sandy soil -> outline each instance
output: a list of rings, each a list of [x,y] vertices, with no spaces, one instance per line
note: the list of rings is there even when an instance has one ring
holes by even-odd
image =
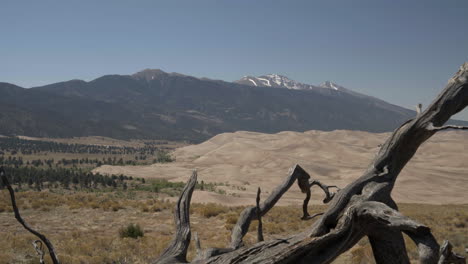
[[[164,178],[173,181],[186,181],[194,169],[198,169],[199,181],[225,184],[217,187],[226,191],[227,195],[222,195],[211,192],[195,192],[193,202],[215,202],[228,205],[253,204],[255,200],[255,193],[258,186],[262,187],[262,194],[266,195],[284,180],[290,167],[297,163],[307,170],[312,177],[320,180],[327,184],[343,187],[359,177],[377,152],[380,146],[390,134],[386,133],[378,134],[356,131],[347,131],[339,130],[330,132],[315,131],[299,132],[282,132],[275,134],[266,134],[240,131],[240,132],[220,134],[201,144],[182,147],[175,150],[173,154],[177,161],[169,164],[155,164],[148,166],[103,166],[94,170],[102,173],[117,174],[121,173],[137,177],[154,178]],[[468,202],[468,165],[468,133],[451,131],[439,133],[424,144],[400,175],[392,195],[397,202],[443,204],[455,203],[459,204]],[[282,198],[281,204],[297,204],[304,198],[296,185]],[[323,195],[319,190],[313,189],[313,202],[320,203]]]

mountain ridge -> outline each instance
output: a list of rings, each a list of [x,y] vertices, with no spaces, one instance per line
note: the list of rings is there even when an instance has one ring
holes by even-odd
[[[271,133],[288,130],[294,131],[321,130],[327,131],[339,129],[360,130],[372,132],[389,132],[408,119],[414,117],[415,112],[372,97],[355,93],[350,90],[342,91],[322,87],[318,90],[284,89],[246,85],[241,83],[195,77],[177,73],[167,73],[161,70],[147,69],[131,75],[105,75],[90,81],[72,80],[27,89],[7,83],[0,83],[0,134],[48,137],[103,136],[125,139],[134,138],[161,139],[200,142],[222,132],[232,132],[241,130]]]

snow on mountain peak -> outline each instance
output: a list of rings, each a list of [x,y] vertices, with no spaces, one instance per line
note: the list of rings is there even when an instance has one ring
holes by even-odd
[[[330,81],[327,81],[323,83],[320,86],[320,87],[325,88],[336,90],[343,90],[344,88]]]
[[[276,74],[267,74],[256,78],[262,81],[263,81],[266,86],[285,87],[289,89],[303,89],[303,84],[300,83],[290,79],[287,77],[282,75]]]
[[[346,91],[346,89],[330,81],[327,81],[318,86],[316,85],[305,84],[292,80],[285,76],[277,74],[268,74],[256,77],[250,76],[245,76],[237,82],[243,84],[254,86],[258,86],[280,88],[284,88],[298,90],[312,90],[329,89],[339,91]]]

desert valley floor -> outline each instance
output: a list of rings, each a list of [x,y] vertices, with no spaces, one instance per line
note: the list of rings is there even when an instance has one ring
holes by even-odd
[[[179,148],[173,152],[176,162],[146,166],[103,166],[94,170],[101,173],[118,174],[148,178],[160,178],[185,182],[190,176],[193,169],[198,169],[199,181],[224,184],[218,187],[224,189],[226,195],[212,192],[195,191],[193,202],[213,202],[228,205],[245,205],[254,203],[256,188],[261,187],[265,196],[286,178],[290,167],[297,163],[303,167],[312,177],[326,184],[343,187],[361,175],[390,133],[370,133],[366,132],[337,130],[329,132],[316,131],[298,132],[282,132],[275,134],[268,134],[240,131],[240,132],[220,134],[198,145],[191,145]],[[400,203],[459,204],[468,202],[468,180],[466,176],[468,172],[468,133],[449,131],[437,134],[421,146],[417,153],[400,175],[393,192],[394,199]],[[280,205],[299,204],[303,198],[298,187],[294,186],[280,201]],[[312,195],[312,202],[319,203],[323,197],[321,191],[316,190]]]

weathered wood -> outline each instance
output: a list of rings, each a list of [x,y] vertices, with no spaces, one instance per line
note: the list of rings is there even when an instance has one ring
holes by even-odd
[[[282,196],[293,184],[296,179],[302,181],[310,179],[309,174],[302,168],[298,165],[295,165],[290,171],[289,175],[284,182],[275,189],[265,201],[260,204],[260,213],[263,217],[276,203]],[[249,228],[251,221],[257,218],[256,215],[257,215],[255,207],[251,206],[244,209],[239,218],[231,233],[231,243],[230,248],[235,249],[240,248],[243,244],[242,240]]]
[[[45,263],[44,258],[45,253],[43,249],[43,244],[41,240],[36,240],[32,242],[32,244],[38,255],[40,259],[39,260],[40,264],[44,264]]]
[[[382,264],[387,263],[409,263],[409,259],[408,255],[406,251],[406,247],[404,239],[402,233],[398,230],[379,229],[372,232],[377,235],[370,234],[368,236],[376,263]],[[397,211],[398,209],[397,204],[393,200],[389,200],[387,204],[389,207]]]
[[[187,263],[186,256],[191,237],[190,221],[189,214],[190,205],[192,194],[194,190],[197,180],[197,173],[195,170],[189,180],[185,186],[175,207],[174,214],[174,218],[176,226],[176,232],[174,237],[172,241],[168,247],[163,252],[160,257],[156,259],[153,263]]]
[[[379,235],[374,236],[373,234],[368,234],[369,241],[371,245],[375,261],[380,264],[408,264],[410,263],[408,255],[406,251],[405,242],[401,231],[390,230],[384,229],[374,231]]]
[[[428,129],[432,131],[439,131],[452,129],[453,130],[468,130],[468,127],[464,126],[446,125],[447,126],[438,127],[434,127],[434,126],[431,122],[428,126]]]
[[[194,237],[196,252],[196,258],[202,258],[202,252],[201,245],[200,241],[198,237],[198,233],[196,232],[195,231]]]
[[[198,262],[196,263],[330,263],[338,256],[349,249],[365,235],[375,234],[376,230],[402,231],[418,235],[424,237],[430,229],[402,215],[395,210],[380,202],[363,202],[356,206],[347,208],[340,222],[337,227],[325,235],[320,237],[312,237],[302,234],[297,235],[280,240],[274,240],[258,243],[250,247],[244,247],[229,253]],[[399,258],[391,255],[386,263],[397,263],[390,260]],[[421,262],[424,263],[438,263],[436,262]],[[438,249],[438,245],[432,247]]]
[[[438,264],[466,264],[466,259],[463,257],[459,255],[452,252],[452,247],[451,243],[447,240],[446,239],[440,249],[440,258]]]
[[[329,186],[324,184],[317,180],[310,180],[306,183],[302,182],[298,179],[298,184],[301,189],[301,191],[306,193],[306,196],[303,202],[303,216],[300,218],[303,220],[309,220],[315,218],[315,217],[324,214],[322,213],[317,213],[311,216],[308,212],[308,204],[310,200],[311,194],[311,188],[315,185],[319,186],[324,192],[325,194],[325,198],[323,199],[323,203],[327,203],[332,200],[335,194],[335,193],[330,192],[331,187],[332,188],[336,188],[340,190],[337,186],[333,185]]]
[[[258,232],[263,232],[262,230],[261,217],[267,213],[293,184],[297,180],[300,188],[306,190],[310,190],[311,185],[309,183],[310,176],[305,170],[298,165],[296,165],[289,170],[289,175],[282,184],[277,187],[263,203],[260,203],[259,191],[257,194],[257,205],[254,207],[247,207],[242,211],[238,220],[231,233],[231,244],[226,248],[209,248],[204,250],[203,253],[197,256],[194,261],[197,261],[206,259],[233,251],[245,245],[242,240],[249,228],[251,221],[260,219]],[[311,218],[323,214],[322,212],[309,217]],[[263,235],[259,236],[257,237],[263,239]]]
[[[263,232],[263,228],[261,216],[260,203],[260,197],[261,191],[260,186],[257,191],[256,204],[256,210],[258,222],[257,235],[257,242],[259,242],[264,241]]]
[[[319,236],[324,234],[334,227],[342,214],[344,208],[360,201],[365,200],[374,200],[388,202],[395,182],[400,172],[407,163],[413,156],[421,144],[431,137],[437,130],[432,129],[435,126],[441,126],[453,115],[465,108],[468,103],[468,86],[467,82],[468,70],[468,63],[465,63],[450,81],[444,90],[428,108],[415,118],[408,121],[398,128],[383,145],[374,160],[369,166],[364,175],[338,193],[333,201],[329,209],[320,220],[314,226],[311,232],[311,236]],[[383,173],[386,169],[387,173]]]
[[[9,192],[12,205],[16,220],[28,231],[36,236],[45,244],[48,249],[51,259],[54,264],[59,264],[60,262],[53,246],[53,245],[46,236],[31,228],[24,220],[21,216],[18,208],[16,202],[14,191],[7,178],[4,168],[0,166],[0,177],[3,183],[7,188]],[[32,244],[36,245],[36,240]],[[41,251],[42,256],[45,254]],[[36,246],[35,247],[36,251],[37,250]]]

